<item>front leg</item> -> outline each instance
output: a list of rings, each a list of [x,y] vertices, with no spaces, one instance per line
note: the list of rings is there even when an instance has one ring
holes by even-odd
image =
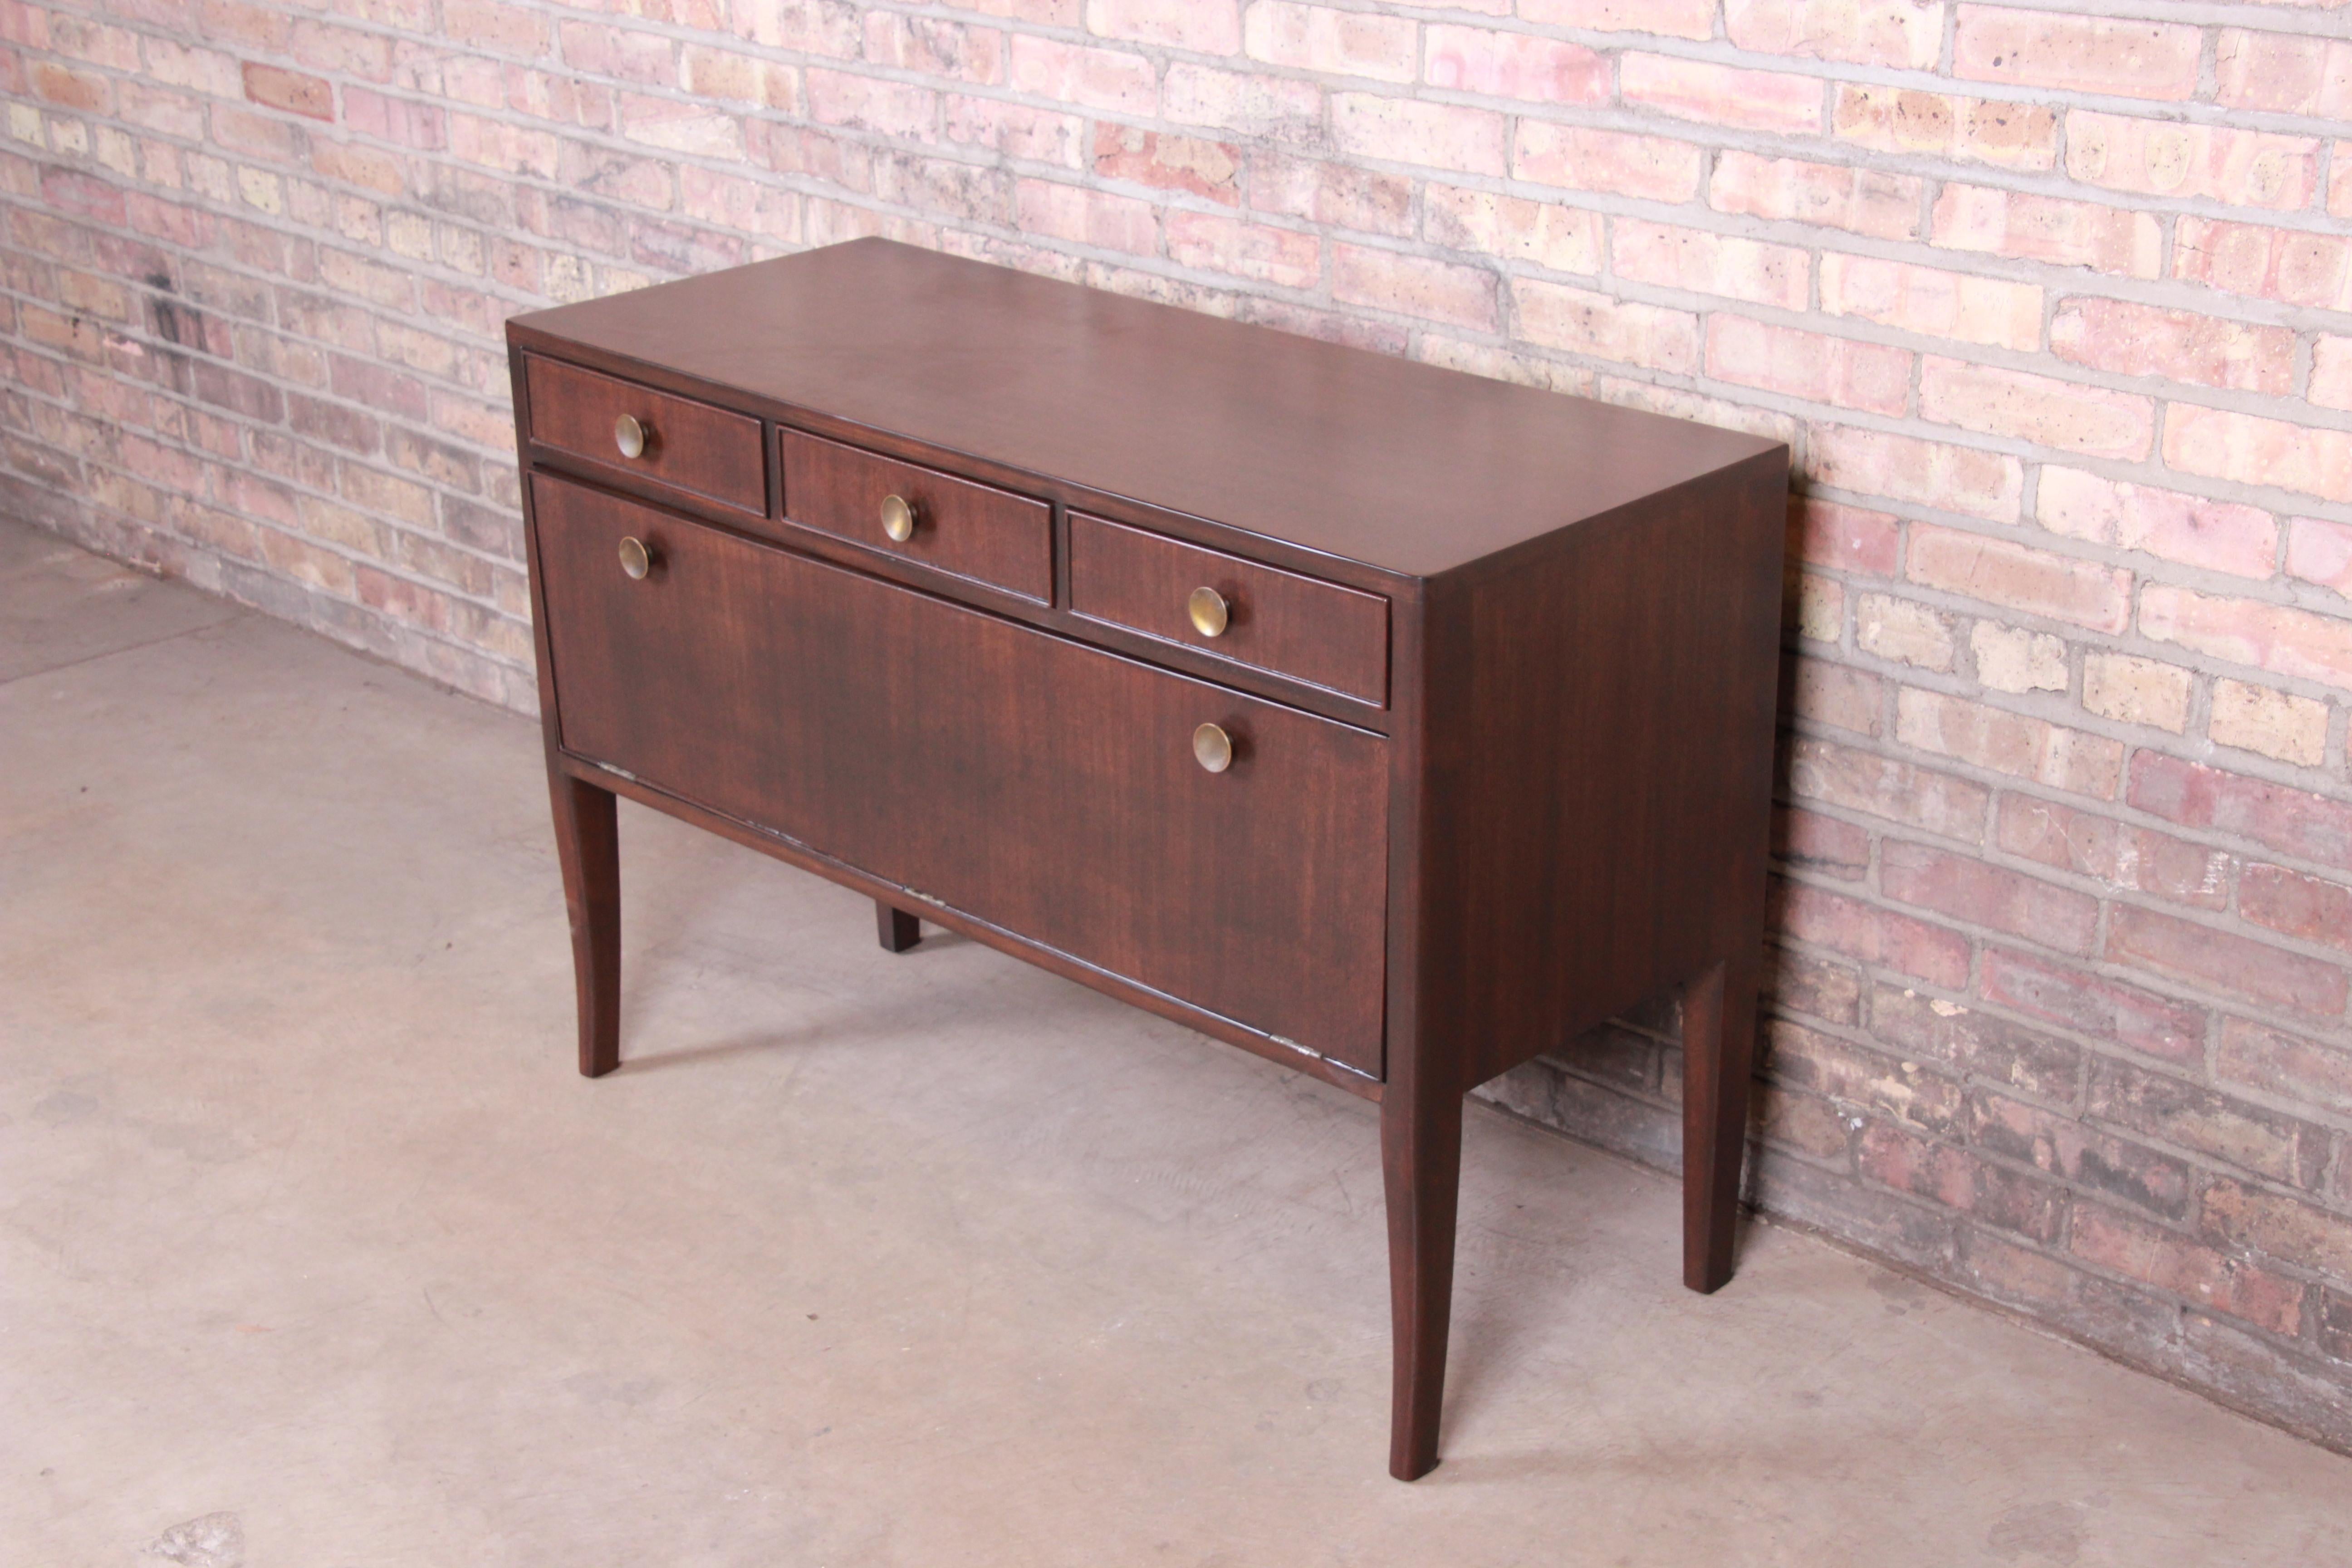
[[[1400,1480],[1414,1480],[1436,1466],[1449,1323],[1462,1146],[1463,1099],[1458,1093],[1421,1091],[1393,1081],[1381,1103],[1381,1142],[1390,1239],[1393,1373],[1390,1473]]]
[[[1730,1279],[1752,1088],[1754,1040],[1759,999],[1757,962],[1720,962],[1685,985],[1682,1005],[1685,1069],[1684,1273],[1687,1288],[1711,1293]]]
[[[584,1076],[600,1077],[619,1066],[620,899],[615,796],[612,792],[576,778],[558,766],[551,766],[550,777],[557,845],[572,936],[577,997],[579,1071]]]
[[[885,900],[877,899],[875,902],[879,943],[885,951],[894,953],[905,952],[914,947],[921,940],[919,917],[898,910]]]

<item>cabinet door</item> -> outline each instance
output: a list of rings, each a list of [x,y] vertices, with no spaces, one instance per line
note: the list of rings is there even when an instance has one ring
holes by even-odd
[[[530,481],[562,744],[692,802],[746,821],[1096,967],[1377,1076],[1381,1071],[1388,744],[1381,737],[1170,672],[541,474]],[[1207,722],[1233,739],[1232,765],[1212,773],[1195,757],[1194,732]],[[649,550],[653,569],[640,580],[624,574],[620,544],[632,536]]]

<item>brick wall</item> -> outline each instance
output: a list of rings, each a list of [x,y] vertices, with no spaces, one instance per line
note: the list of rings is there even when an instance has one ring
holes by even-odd
[[[1894,0],[614,0],[611,10],[505,0],[123,0],[89,8],[0,1],[0,247],[10,383],[0,421],[0,506],[519,708],[532,700],[499,323],[511,311],[874,231],[1200,309],[1785,437],[1797,451],[1776,966],[1759,1191],[1768,1206],[2336,1444],[2352,1447],[2352,7],[2084,0],[2064,8]],[[1527,1113],[1669,1165],[1676,1063],[1663,1014],[1574,1042],[1492,1091]]]

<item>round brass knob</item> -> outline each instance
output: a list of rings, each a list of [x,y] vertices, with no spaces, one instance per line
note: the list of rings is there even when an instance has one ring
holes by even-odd
[[[616,446],[624,458],[635,459],[642,457],[646,448],[650,433],[649,428],[634,416],[625,414],[616,418],[614,428]]]
[[[626,576],[633,580],[643,580],[648,576],[654,562],[654,553],[641,540],[632,536],[625,537],[620,542],[618,552],[621,567]]]
[[[914,505],[901,497],[895,494],[885,497],[880,508],[880,521],[886,533],[892,541],[903,543],[911,539],[917,521]]]
[[[1204,770],[1213,773],[1222,773],[1229,768],[1234,759],[1234,746],[1229,734],[1215,723],[1203,723],[1193,731],[1192,749],[1196,760]]]
[[[1213,638],[1224,632],[1229,625],[1230,614],[1228,603],[1213,587],[1202,586],[1193,590],[1188,598],[1187,608],[1192,624],[1202,636]]]

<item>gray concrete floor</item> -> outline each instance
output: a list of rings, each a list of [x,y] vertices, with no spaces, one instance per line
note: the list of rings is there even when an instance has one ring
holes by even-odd
[[[1383,1475],[1388,1367],[1381,1187],[1372,1108],[960,940],[887,956],[857,896],[625,805],[625,1068],[598,1084],[573,1076],[568,948],[534,727],[295,631],[7,525],[0,539],[0,1565],[74,1565],[1132,1564],[2311,1564],[2352,1562],[2352,1463],[1786,1230],[1754,1228],[1734,1285],[1705,1300],[1676,1284],[1675,1194],[1668,1182],[1478,1108],[1472,1114],[1444,1466],[1411,1488]]]

